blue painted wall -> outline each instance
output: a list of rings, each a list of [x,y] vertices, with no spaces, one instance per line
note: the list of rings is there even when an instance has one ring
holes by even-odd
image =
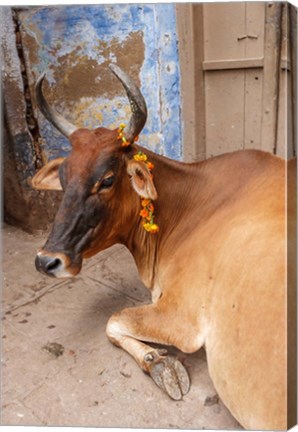
[[[95,127],[101,125],[112,128],[128,120],[130,114],[128,102],[122,88],[108,70],[108,63],[115,62],[139,82],[148,106],[148,120],[140,139],[140,144],[160,154],[164,154],[175,159],[182,159],[181,140],[180,95],[180,83],[175,8],[174,4],[120,4],[115,5],[64,6],[31,8],[21,12],[22,33],[26,64],[31,87],[40,73],[46,70],[49,84],[47,95],[53,105],[70,120],[80,126]],[[48,160],[68,153],[70,149],[67,141],[36,111],[43,141],[41,147],[44,159]]]

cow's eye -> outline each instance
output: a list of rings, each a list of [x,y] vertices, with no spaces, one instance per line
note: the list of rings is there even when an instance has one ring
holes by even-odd
[[[112,175],[108,177],[107,177],[104,179],[102,181],[100,185],[100,190],[102,189],[106,189],[110,187],[114,182],[114,176]]]
[[[95,183],[91,191],[91,194],[95,194],[107,189],[111,187],[114,182],[114,175],[112,174],[110,174],[102,180],[101,181],[99,180]]]

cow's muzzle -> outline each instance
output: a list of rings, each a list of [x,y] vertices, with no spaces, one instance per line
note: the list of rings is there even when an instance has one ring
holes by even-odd
[[[44,250],[40,250],[37,254],[35,261],[35,265],[37,270],[43,274],[53,277],[61,278],[65,278],[72,277],[79,273],[81,266],[79,265],[72,265],[70,258],[66,255],[62,253],[54,253],[48,252]]]

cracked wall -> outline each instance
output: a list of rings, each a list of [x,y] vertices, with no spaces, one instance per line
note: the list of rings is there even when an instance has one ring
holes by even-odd
[[[141,88],[148,106],[148,119],[142,135],[141,144],[159,153],[177,159],[181,159],[180,104],[180,90],[175,10],[173,5],[135,5],[112,5],[34,7],[18,10],[24,55],[32,97],[34,103],[33,85],[40,73],[47,70],[47,79],[46,94],[49,101],[74,124],[90,128],[102,125],[113,128],[128,120],[130,111],[124,90],[108,69],[109,62],[116,63],[133,77]],[[67,154],[70,149],[67,140],[52,128],[35,107],[37,117],[42,137],[41,150],[46,160]]]

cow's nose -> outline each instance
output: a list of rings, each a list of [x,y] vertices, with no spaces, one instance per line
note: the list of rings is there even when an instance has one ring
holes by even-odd
[[[56,276],[56,273],[60,271],[63,267],[63,263],[61,259],[57,257],[53,256],[41,255],[38,254],[36,257],[35,262],[36,269],[40,272],[50,276]]]

